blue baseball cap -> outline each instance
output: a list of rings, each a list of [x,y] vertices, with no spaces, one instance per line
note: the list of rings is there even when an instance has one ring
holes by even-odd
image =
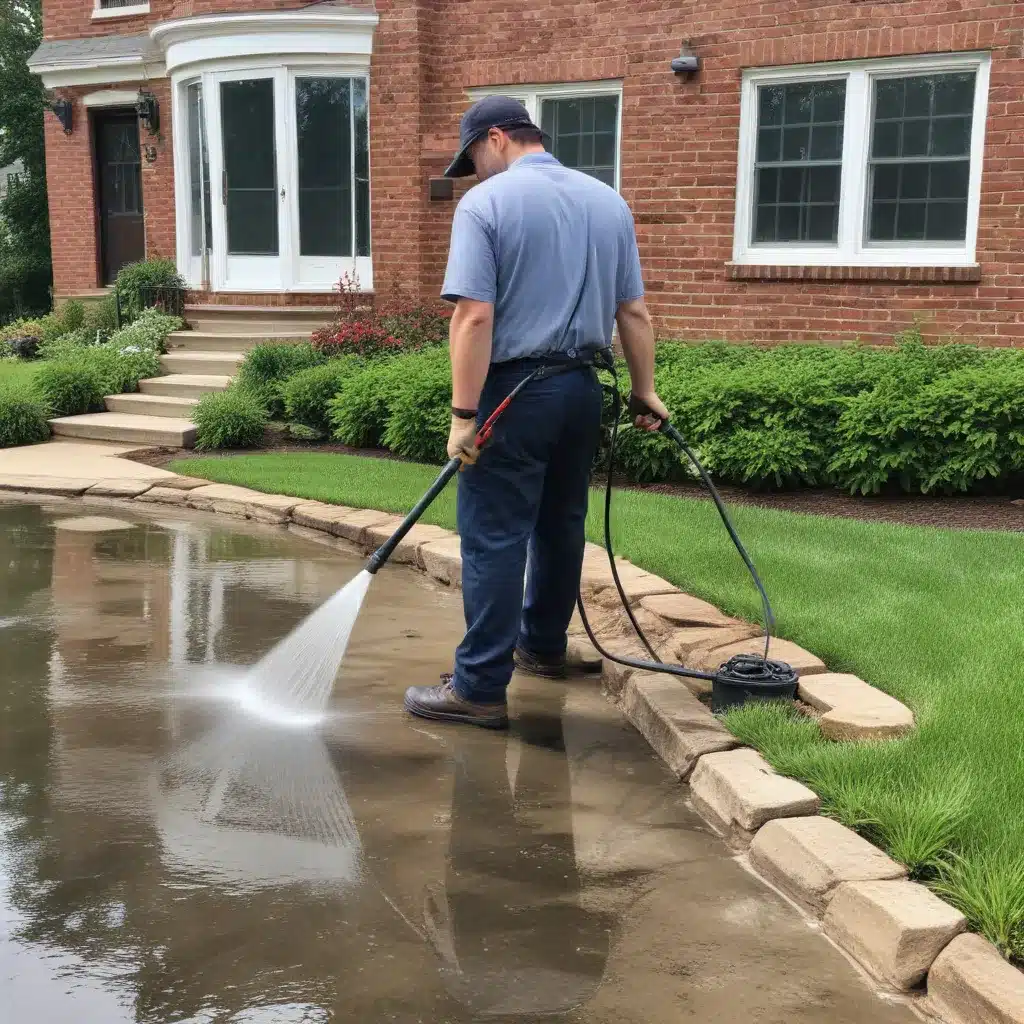
[[[460,149],[444,173],[445,177],[455,178],[470,176],[476,172],[468,152],[470,146],[493,128],[508,130],[516,128],[532,128],[547,136],[532,120],[525,106],[519,101],[509,97],[497,95],[483,98],[472,105],[463,115],[460,125]]]

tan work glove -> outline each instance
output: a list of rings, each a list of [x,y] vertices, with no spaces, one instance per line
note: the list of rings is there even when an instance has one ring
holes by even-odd
[[[475,444],[477,431],[475,419],[462,419],[452,415],[450,431],[447,447],[448,458],[460,458],[465,466],[475,464],[479,454],[479,450]]]

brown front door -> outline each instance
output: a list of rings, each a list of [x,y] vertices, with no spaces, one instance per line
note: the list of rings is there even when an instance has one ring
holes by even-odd
[[[112,283],[123,265],[145,259],[145,243],[138,118],[134,112],[98,114],[95,119],[95,131],[99,194],[101,272],[104,285]]]

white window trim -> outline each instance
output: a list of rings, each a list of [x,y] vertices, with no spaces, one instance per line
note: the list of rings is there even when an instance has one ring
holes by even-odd
[[[490,86],[466,90],[473,101],[492,95],[503,95],[522,101],[534,122],[540,126],[540,106],[543,99],[580,98],[599,96],[614,96],[617,100],[617,112],[615,154],[616,158],[615,189],[620,190],[621,180],[622,99],[623,85],[622,80],[606,80],[585,82],[531,85]]]
[[[991,61],[990,53],[958,53],[758,69],[744,72],[742,84],[733,263],[752,265],[886,267],[895,266],[970,266],[975,265]],[[975,70],[977,74],[972,130],[966,240],[960,245],[925,243],[887,245],[865,244],[865,204],[867,200],[868,153],[872,119],[872,83],[874,79]],[[751,242],[758,112],[758,86],[832,79],[843,77],[847,80],[838,244],[789,244],[755,245]]]
[[[103,19],[110,19],[146,15],[150,14],[150,2],[137,3],[129,6],[107,8],[100,6],[100,0],[96,0],[92,15],[92,20]]]

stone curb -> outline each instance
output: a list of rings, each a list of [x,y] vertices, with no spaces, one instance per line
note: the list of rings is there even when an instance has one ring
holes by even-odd
[[[1021,973],[1004,959],[992,944],[978,934],[963,934],[954,939],[938,957],[929,971],[927,987],[927,1006],[950,1024],[1022,1024],[1024,1020],[1024,986],[1021,981]]]
[[[630,721],[682,781],[688,780],[698,761],[703,755],[735,748],[739,743],[717,718],[708,714],[706,707],[684,687],[675,680],[662,674],[647,672],[637,672],[629,678],[622,693],[621,708]]]
[[[706,754],[700,758],[690,779],[690,791],[693,804],[708,821],[722,832],[731,844],[743,848],[749,845],[757,831],[768,822],[778,818],[799,817],[816,814],[820,807],[820,798],[800,782],[776,774],[756,750],[744,748]]]
[[[823,921],[824,932],[880,981],[900,991],[908,991],[922,982],[939,955],[955,937],[966,929],[966,920],[962,914],[922,885],[907,881],[843,882],[830,902]]]
[[[981,936],[959,934],[967,926],[961,914],[922,886],[901,879],[902,868],[850,830],[817,815],[819,798],[800,783],[776,774],[756,751],[743,747],[686,688],[665,677],[604,662],[603,684],[628,718],[680,779],[688,779],[693,806],[735,845],[750,848],[750,865],[799,904],[824,918],[824,931],[877,978],[904,992],[928,976],[929,1006],[951,1023],[1024,1024],[1024,977]],[[185,506],[288,527],[304,535],[327,534],[370,549],[380,544],[400,520],[390,513],[348,508],[186,478],[86,480],[33,476],[0,478],[0,491],[63,496],[87,495]],[[882,738],[903,734],[913,726],[913,716],[903,705],[853,676],[828,672],[820,659],[789,642],[775,640],[769,653],[792,663],[801,677],[799,696],[823,713],[823,731],[840,739]],[[684,593],[662,579],[619,558],[617,565],[630,605],[664,621],[668,645],[689,649],[688,661],[714,669],[733,654],[757,649],[757,637],[738,639],[734,630],[753,628]],[[396,551],[394,560],[419,567],[439,581],[460,587],[462,566],[459,535],[435,526],[417,525]],[[585,596],[610,609],[618,600],[604,550],[588,543],[581,583]],[[648,660],[637,640],[620,637],[606,643],[610,650]],[[704,642],[693,647],[694,630],[710,628]]]
[[[815,816],[772,820],[757,832],[750,849],[750,862],[756,871],[815,916],[822,916],[837,887],[844,882],[903,879],[907,875],[905,869],[856,833],[830,818]]]

